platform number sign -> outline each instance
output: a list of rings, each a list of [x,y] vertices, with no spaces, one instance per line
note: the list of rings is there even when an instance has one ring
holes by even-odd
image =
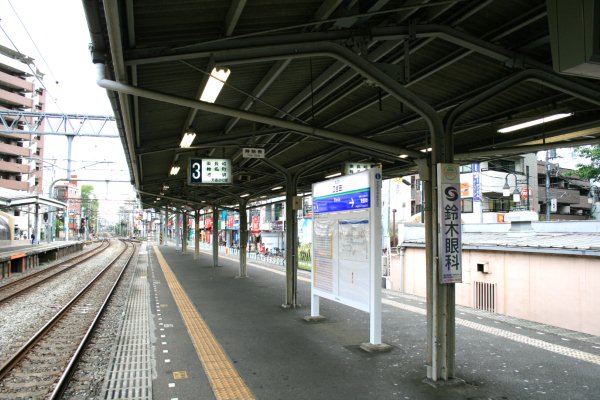
[[[188,183],[191,185],[204,185],[227,184],[232,184],[231,160],[227,159],[206,159],[190,158],[188,166]]]
[[[439,239],[439,278],[441,283],[455,283],[462,282],[462,246],[461,223],[461,206],[459,166],[456,164],[438,164],[438,215],[440,220]]]

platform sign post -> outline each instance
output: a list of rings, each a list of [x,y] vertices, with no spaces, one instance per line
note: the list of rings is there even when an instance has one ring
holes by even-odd
[[[311,293],[311,315],[304,319],[313,321],[323,319],[319,313],[319,299],[322,297],[368,312],[370,316],[370,343],[361,345],[366,351],[377,351],[388,350],[389,346],[381,344],[381,195],[382,175],[380,166],[356,174],[344,176],[313,184],[313,257]]]
[[[443,284],[462,282],[462,245],[460,179],[459,164],[454,164],[441,163],[437,164],[438,188],[438,215],[440,219],[440,229],[438,229],[438,236],[439,258],[438,260],[439,282]]]

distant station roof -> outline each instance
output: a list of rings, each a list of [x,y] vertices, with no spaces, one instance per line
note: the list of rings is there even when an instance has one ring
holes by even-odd
[[[564,232],[536,232],[532,234],[515,234],[514,236],[505,232],[463,232],[462,236],[463,250],[476,250],[509,252],[516,251],[522,253],[530,252],[560,254],[572,254],[593,256],[600,257],[600,233]],[[421,246],[425,244],[424,238],[407,239],[400,245],[405,247],[417,246]]]
[[[60,208],[66,208],[66,204],[57,200],[45,197],[35,194],[22,191],[18,191],[4,188],[0,188],[0,207],[14,207],[35,204],[45,205]]]

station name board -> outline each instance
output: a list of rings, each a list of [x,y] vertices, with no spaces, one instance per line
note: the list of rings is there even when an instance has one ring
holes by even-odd
[[[221,159],[205,158],[201,159],[195,158],[190,158],[188,165],[188,184],[193,185],[212,185],[219,184],[223,185],[232,184],[232,166],[230,159]]]

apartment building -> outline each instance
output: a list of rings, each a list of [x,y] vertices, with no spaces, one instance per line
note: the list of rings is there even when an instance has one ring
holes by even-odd
[[[43,172],[42,163],[44,148],[44,136],[24,132],[23,134],[7,133],[0,133],[0,188],[4,188],[38,194],[42,194],[42,188]],[[36,70],[32,59],[8,48],[0,45],[0,110],[31,111],[43,111],[45,106],[45,92],[36,82],[42,75]],[[17,236],[29,235],[32,226],[30,209],[23,210],[14,210]],[[40,125],[39,130],[43,130],[43,125]]]

